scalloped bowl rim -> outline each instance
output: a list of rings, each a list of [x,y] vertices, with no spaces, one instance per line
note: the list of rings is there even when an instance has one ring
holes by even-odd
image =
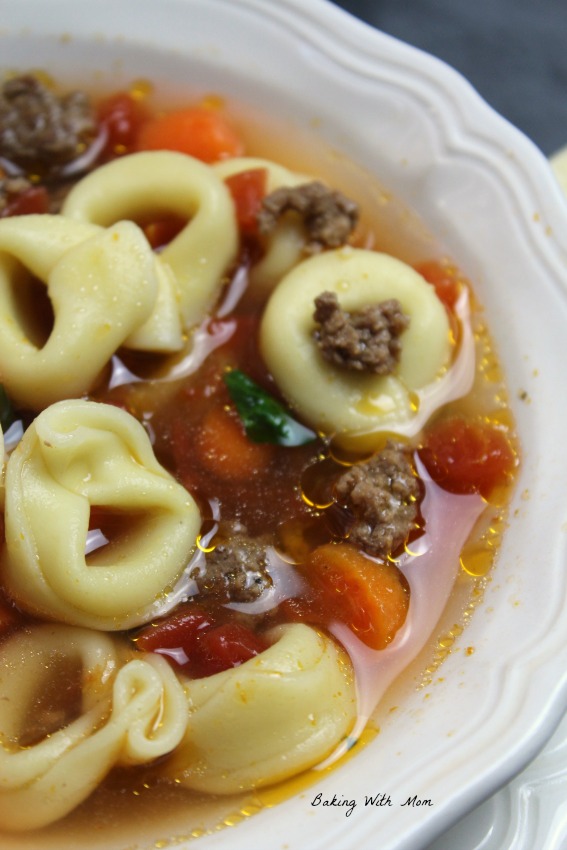
[[[464,636],[477,650],[465,660],[462,650],[448,656],[437,683],[427,695],[414,693],[395,715],[385,717],[381,734],[353,760],[323,779],[319,785],[243,822],[236,828],[199,839],[201,848],[262,848],[269,829],[273,848],[374,848],[377,829],[383,850],[418,850],[520,771],[543,746],[567,708],[567,618],[560,616],[567,604],[567,583],[561,568],[565,562],[567,522],[560,496],[567,473],[567,460],[557,454],[567,403],[556,390],[562,379],[560,335],[567,323],[567,204],[546,160],[535,145],[493,111],[459,74],[439,60],[367,26],[324,0],[279,0],[270,4],[258,0],[101,0],[91,7],[72,0],[4,0],[0,40],[4,64],[27,63],[26,50],[33,46],[33,67],[45,58],[68,70],[78,62],[94,69],[97,55],[117,60],[106,72],[128,73],[148,53],[147,76],[176,73],[186,66],[210,73],[214,85],[224,77],[226,92],[255,102],[269,112],[273,91],[278,111],[307,128],[315,114],[321,136],[371,171],[422,216],[474,281],[500,349],[523,447],[523,464],[504,541],[483,605],[475,612]],[[433,807],[365,809],[363,796],[379,791],[403,799],[414,794],[434,800]],[[343,810],[310,806],[316,790],[326,798],[338,793],[358,799],[358,809],[347,819]]]

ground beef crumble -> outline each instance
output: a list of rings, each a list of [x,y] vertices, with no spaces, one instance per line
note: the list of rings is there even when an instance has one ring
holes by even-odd
[[[200,594],[213,594],[227,602],[251,602],[257,599],[272,583],[266,559],[266,545],[263,540],[248,537],[247,533],[236,533],[226,540],[218,543],[213,551],[207,554],[205,572],[200,576],[195,576]]]
[[[308,253],[314,253],[324,248],[338,248],[347,242],[358,221],[359,212],[358,205],[338,191],[332,190],[319,181],[314,181],[294,187],[282,187],[270,193],[264,199],[258,217],[258,225],[260,233],[267,235],[273,230],[281,217],[288,212],[295,212],[301,217],[307,231],[308,241],[304,249]]]
[[[79,153],[82,145],[92,140],[96,133],[96,123],[89,99],[85,93],[76,91],[59,97],[32,74],[7,79],[0,90],[0,155],[10,162],[24,168],[29,166],[62,164],[73,160]]]
[[[403,444],[389,441],[384,449],[369,459],[350,468],[339,477],[335,485],[335,497],[352,515],[349,540],[371,555],[384,557],[396,552],[404,545],[416,523],[422,490],[420,482],[413,470],[410,450]]]
[[[315,299],[315,309],[313,317],[318,326],[314,333],[314,338],[323,356],[328,362],[346,369],[369,372],[379,375],[388,375],[394,371],[399,361],[401,353],[401,334],[409,325],[409,319],[402,309],[400,302],[396,299],[389,299],[376,304],[368,305],[361,310],[349,313],[341,309],[336,294],[325,291]]]

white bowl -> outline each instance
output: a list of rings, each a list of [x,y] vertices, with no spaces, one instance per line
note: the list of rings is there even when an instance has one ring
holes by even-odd
[[[564,333],[567,326],[567,205],[544,157],[527,139],[492,111],[463,79],[444,64],[370,28],[322,0],[99,0],[95,4],[67,0],[3,0],[0,27],[0,61],[5,68],[44,68],[65,79],[83,79],[96,73],[103,86],[142,77],[182,89],[184,83],[238,98],[307,130],[316,122],[319,135],[372,173],[419,214],[474,283],[497,341],[521,441],[523,461],[505,538],[483,601],[429,689],[407,688],[397,711],[381,717],[381,734],[354,758],[306,790],[228,829],[199,839],[199,848],[319,850],[332,848],[366,850],[419,850],[514,775],[542,748],[567,708],[567,531],[565,425],[566,418]],[[348,818],[344,807],[311,805],[319,791],[323,799],[348,798],[359,804]],[[388,795],[394,805],[364,807],[365,795]],[[401,807],[399,803],[416,795],[433,805]]]

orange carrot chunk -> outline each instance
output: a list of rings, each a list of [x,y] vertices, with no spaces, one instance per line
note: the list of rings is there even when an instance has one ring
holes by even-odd
[[[306,572],[317,593],[321,595],[331,615],[344,622],[354,631],[360,640],[373,649],[383,649],[392,641],[396,633],[406,620],[409,603],[409,589],[404,576],[393,563],[371,560],[348,543],[337,544],[327,543],[315,549],[306,563]]]
[[[242,424],[236,413],[221,406],[212,408],[205,416],[196,441],[196,448],[199,464],[209,472],[223,479],[238,479],[253,476],[264,470],[274,456],[274,447],[269,444],[254,443],[247,437]]]
[[[220,111],[206,107],[192,107],[169,112],[151,119],[141,127],[138,138],[138,150],[168,150],[181,152],[190,155],[207,163],[212,163],[226,158],[240,156],[244,154],[244,144],[240,137]]]
[[[422,262],[415,267],[417,272],[421,274],[435,289],[437,296],[449,310],[453,309],[458,298],[461,288],[463,279],[458,269],[454,266],[440,261],[431,260]]]

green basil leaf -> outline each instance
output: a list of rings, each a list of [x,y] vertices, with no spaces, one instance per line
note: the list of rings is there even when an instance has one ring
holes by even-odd
[[[315,433],[293,419],[282,405],[242,371],[234,369],[223,375],[231,398],[243,423],[248,437],[253,441],[259,443],[271,443],[288,447],[303,445],[316,439]]]

